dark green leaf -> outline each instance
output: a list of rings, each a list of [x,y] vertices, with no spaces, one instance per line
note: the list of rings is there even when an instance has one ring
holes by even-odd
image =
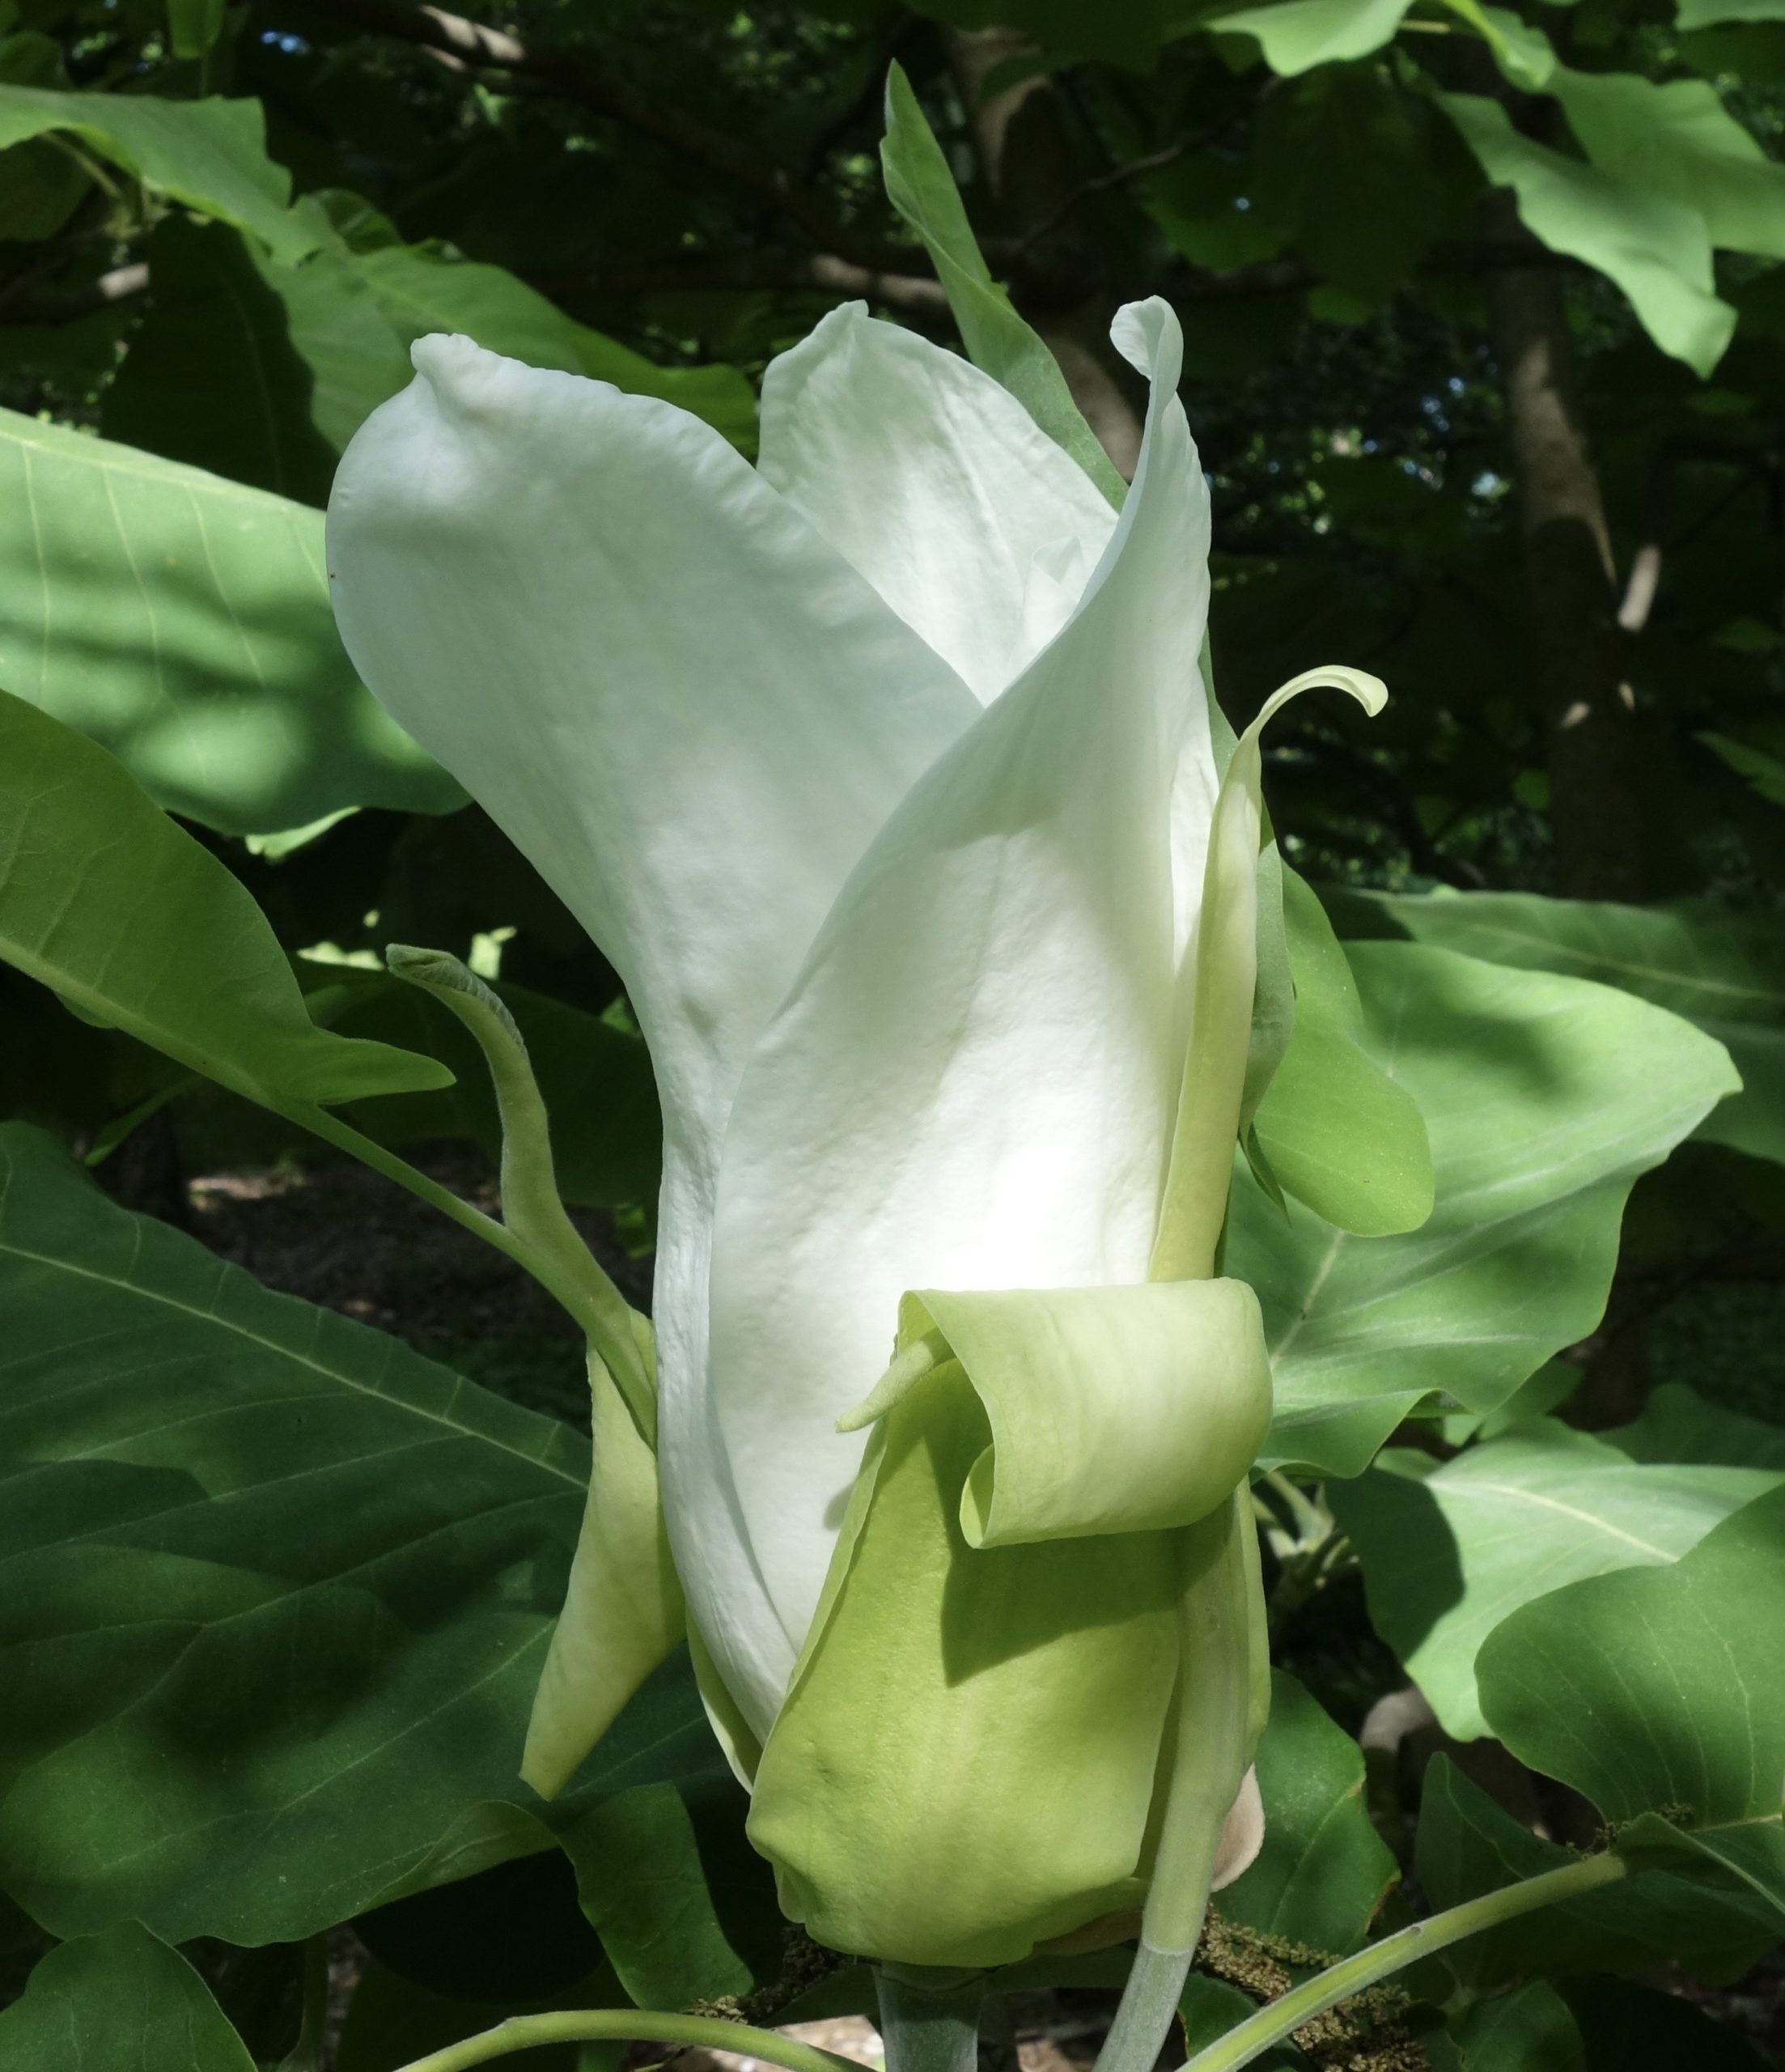
[[[1765,2062],[1749,2044],[1679,1995],[1628,1982],[1596,1978],[1569,1980],[1559,1990],[1583,2037],[1586,2072],[1765,2072]]]
[[[1452,2034],[1462,2049],[1467,2072],[1586,2072],[1586,2060],[1580,2032],[1568,2006],[1554,1988],[1543,1982],[1535,1982],[1472,2007],[1453,2025]]]
[[[1715,1464],[1785,1471],[1785,1428],[1743,1415],[1706,1400],[1681,1383],[1663,1383],[1651,1391],[1639,1417],[1631,1423],[1598,1435],[1634,1462]]]
[[[1265,220],[1280,227],[1321,278],[1374,304],[1399,286],[1443,225],[1445,199],[1425,129],[1431,119],[1427,106],[1405,96],[1374,65],[1322,66],[1266,98],[1253,133],[1253,197]]]
[[[426,1875],[456,1877],[549,1838],[526,1814],[477,1815],[478,1802],[527,1798],[515,1779],[529,1705],[582,1511],[587,1443],[343,1317],[268,1292],[188,1237],[109,1204],[45,1136],[15,1124],[0,1131],[0,1333],[8,1365],[0,1443],[6,1487],[0,1678],[14,1694],[0,1721],[0,1852],[13,1894],[57,1932],[72,1935],[135,1917],[176,1941],[206,1933],[240,1942],[298,1939],[385,1896],[461,1821],[460,1836]],[[621,1785],[651,1765],[653,1692],[635,1726],[617,1728],[610,1756]]]
[[[130,1923],[66,1942],[36,1965],[21,2000],[0,2015],[0,2061],[24,2072],[255,2072],[253,2061],[190,1964],[141,1926]]]
[[[1769,1910],[1749,1893],[1712,1894],[1701,1881],[1661,1869],[1645,1869],[1618,1883],[1469,1938],[1444,1953],[1444,1962],[1466,1988],[1482,1992],[1523,1973],[1569,1976],[1598,1969],[1633,1970],[1661,1958],[1677,1960],[1710,1983],[1726,1983],[1743,1973],[1778,1938]],[[1439,1910],[1574,1862],[1570,1850],[1535,1835],[1461,1775],[1441,1754],[1428,1767],[1422,1784],[1416,1858],[1417,1875],[1430,1904]]]
[[[1360,1748],[1291,1675],[1276,1670],[1272,1677],[1272,1711],[1255,1760],[1266,1813],[1265,1841],[1257,1860],[1216,1901],[1222,1916],[1255,1930],[1339,1956],[1362,1945],[1379,1907],[1399,1877],[1396,1862],[1371,1823],[1363,1800],[1364,1764]]]
[[[449,1083],[449,1072],[435,1059],[316,1028],[271,928],[247,891],[226,868],[155,806],[127,771],[101,747],[20,700],[0,696],[0,956],[57,992],[69,1004],[265,1106],[286,1110]]]
[[[173,214],[162,221],[148,243],[151,305],[103,403],[101,425],[106,437],[320,507],[325,503],[336,459],[312,419],[312,372],[291,344],[284,308],[266,284],[238,231]]]
[[[350,804],[440,813],[462,801],[462,794],[360,688],[341,649],[329,601],[320,512],[189,468],[45,422],[0,410],[0,684],[112,749],[160,804],[230,833],[272,832],[304,826]]]

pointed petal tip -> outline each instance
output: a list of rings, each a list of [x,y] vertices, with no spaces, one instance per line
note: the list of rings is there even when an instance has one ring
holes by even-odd
[[[1175,388],[1182,357],[1183,341],[1181,327],[1175,311],[1164,299],[1157,295],[1122,305],[1111,324],[1110,338],[1118,352],[1144,376]]]

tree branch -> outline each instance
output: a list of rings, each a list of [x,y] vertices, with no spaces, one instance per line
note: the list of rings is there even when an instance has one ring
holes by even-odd
[[[825,253],[810,254],[744,252],[651,268],[531,274],[530,283],[556,301],[600,297],[629,299],[667,295],[733,291],[795,292],[807,291],[864,298],[898,310],[930,328],[946,324],[950,313],[945,291],[935,278],[864,266]]]
[[[0,325],[56,325],[92,315],[143,292],[147,288],[149,269],[146,262],[135,262],[112,269],[80,290],[15,301],[0,297]]]
[[[901,250],[859,236],[837,217],[825,197],[800,184],[788,168],[747,142],[709,125],[630,81],[616,77],[587,53],[574,48],[534,43],[431,6],[413,6],[403,0],[300,0],[303,8],[367,32],[395,37],[447,57],[473,73],[497,70],[611,120],[768,202],[822,248],[855,265],[871,269],[897,269],[905,262]]]

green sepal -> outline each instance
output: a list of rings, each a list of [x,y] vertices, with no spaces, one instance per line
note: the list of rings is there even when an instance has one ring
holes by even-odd
[[[1119,510],[1126,487],[1072,398],[1064,376],[1046,343],[1015,311],[1005,289],[994,282],[977,246],[951,171],[901,66],[894,62],[888,70],[881,158],[887,197],[922,240],[948,299],[969,359],[1019,399],[1040,427],[1079,464],[1101,493]]]
[[[971,1547],[988,1548],[1186,1526],[1214,1511],[1244,1479],[1266,1437],[1272,1414],[1270,1369],[1257,1296],[1241,1281],[1213,1280],[1089,1289],[907,1294],[900,1306],[901,1348],[923,1348],[924,1362],[899,1361],[863,1410],[883,1416],[928,1367],[956,1361],[988,1417],[990,1441],[973,1463],[960,1495],[960,1526]]]
[[[1009,1962],[1142,1898],[1155,1775],[1177,1670],[1178,1534],[1145,1531],[982,1549],[970,1547],[960,1524],[962,1491],[992,1436],[985,1408],[957,1362],[948,1359],[909,1386],[876,1424],[803,1655],[759,1765],[748,1832],[775,1866],[782,1909],[827,1947],[909,1964],[976,1966]]]
[[[655,1454],[591,1357],[592,1457],[585,1509],[562,1607],[534,1699],[520,1768],[521,1778],[546,1799],[562,1790],[634,1695],[685,1636],[684,1601],[667,1539]]]

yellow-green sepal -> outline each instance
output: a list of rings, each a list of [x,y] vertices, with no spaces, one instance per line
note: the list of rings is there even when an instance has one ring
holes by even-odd
[[[1177,1671],[1177,1534],[1143,1531],[975,1548],[961,1527],[961,1493],[993,1435],[985,1407],[958,1361],[947,1357],[912,1379],[876,1422],[812,1628],[757,1771],[748,1832],[776,1868],[782,1909],[828,1947],[900,1963],[971,1967],[1015,1961],[1040,1943],[1139,1903],[1157,1763]]]
[[[901,1351],[922,1347],[932,1361],[957,1361],[988,1417],[990,1441],[972,1464],[961,1493],[960,1524],[969,1546],[987,1548],[1189,1525],[1215,1509],[1244,1477],[1265,1439],[1271,1415],[1270,1374],[1258,1302],[1250,1287],[1234,1280],[1118,1287],[962,1293],[927,1290],[905,1296],[899,1315]],[[871,1396],[863,1412],[880,1416],[916,1378],[909,1359],[894,1363],[891,1387]]]
[[[596,1357],[591,1353],[591,1391],[593,1447],[589,1491],[565,1596],[533,1702],[520,1771],[523,1780],[547,1799],[562,1788],[636,1691],[684,1636],[683,1599],[665,1533],[656,1459]]]

